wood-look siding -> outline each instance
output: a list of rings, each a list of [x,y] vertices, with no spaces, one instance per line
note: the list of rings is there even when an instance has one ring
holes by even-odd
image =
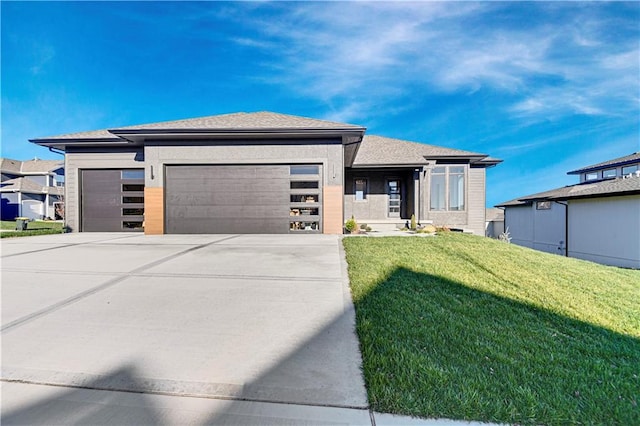
[[[323,215],[324,221],[323,234],[343,234],[343,186],[325,186],[323,189]]]
[[[159,235],[164,233],[164,188],[151,188],[145,187],[145,223],[144,232],[148,235]]]

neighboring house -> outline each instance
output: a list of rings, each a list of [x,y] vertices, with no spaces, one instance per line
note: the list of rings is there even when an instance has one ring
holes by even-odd
[[[492,238],[499,238],[501,234],[505,233],[504,218],[504,210],[500,208],[488,208],[486,211],[486,217],[485,236]]]
[[[1,220],[13,220],[17,217],[27,217],[31,219],[62,219],[64,215],[64,161],[35,159],[27,161],[23,161],[1,158],[0,163],[1,180],[0,185],[1,203]]]
[[[358,221],[385,224],[405,223],[414,213],[418,221],[446,225],[484,235],[485,219],[485,169],[501,162],[482,154],[375,136],[365,136],[365,127],[268,112],[230,114],[78,133],[30,140],[38,145],[65,151],[66,187],[66,223],[74,231],[115,231],[143,229],[148,234],[197,233],[292,233],[307,232],[342,234],[345,219],[354,215]]]
[[[500,204],[505,210],[505,225],[510,232],[513,243],[552,253],[560,254],[615,266],[640,268],[640,152],[568,172],[580,176],[581,183],[523,197]]]

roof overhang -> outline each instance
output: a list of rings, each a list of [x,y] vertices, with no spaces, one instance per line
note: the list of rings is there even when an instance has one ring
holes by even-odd
[[[62,138],[40,139],[33,139],[29,141],[38,145],[65,151],[69,147],[120,147],[143,146],[147,140],[156,143],[173,143],[177,140],[189,141],[234,140],[295,139],[324,139],[333,138],[340,139],[344,145],[358,143],[362,140],[366,128],[337,128],[273,129],[269,128],[253,129],[237,129],[111,129],[107,131],[115,137],[104,138],[68,139]]]

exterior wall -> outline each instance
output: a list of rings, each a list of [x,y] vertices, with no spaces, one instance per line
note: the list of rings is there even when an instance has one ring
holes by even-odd
[[[564,255],[564,248],[566,247],[565,236],[565,206],[552,202],[549,210],[537,210],[535,203],[530,205],[511,207],[506,207],[505,212],[505,227],[509,232],[512,239],[511,242],[515,244],[550,253]]]
[[[635,196],[600,198],[596,199],[574,200],[569,201],[569,256],[609,265],[633,268],[640,268],[640,195]]]
[[[215,141],[216,145],[185,145],[190,142],[177,142],[172,145],[146,143],[145,148],[145,189],[164,188],[164,166],[175,164],[302,164],[322,164],[323,187],[327,197],[323,197],[324,233],[342,233],[342,226],[344,222],[342,197],[337,198],[332,195],[335,187],[339,187],[342,194],[344,174],[342,141],[338,139],[330,140],[317,140],[282,141],[274,141],[266,145],[264,141]],[[163,203],[156,202],[145,206],[145,227],[151,226],[147,233],[156,232],[161,228],[156,222],[161,216],[164,221]]]
[[[108,152],[92,150],[78,150],[68,151],[65,156],[65,174],[66,178],[65,187],[65,224],[73,232],[78,232],[80,227],[80,170],[85,169],[136,168],[140,168],[144,167],[144,159],[141,151],[109,150]]]
[[[415,201],[413,177],[413,168],[402,170],[382,170],[350,169],[345,173],[344,203],[345,217],[349,218],[353,215],[357,220],[370,221],[376,221],[394,220],[400,223],[406,221],[415,212],[414,207]],[[402,181],[402,199],[401,214],[399,218],[388,218],[388,205],[389,197],[387,191],[387,180],[398,179]],[[368,184],[366,199],[359,201],[355,200],[355,179],[366,179]]]
[[[504,220],[493,220],[486,222],[485,231],[485,236],[487,237],[496,239],[500,237],[501,234],[505,232]]]
[[[424,211],[423,217],[431,221],[435,226],[447,226],[471,231],[477,235],[485,235],[485,221],[486,185],[485,180],[486,172],[484,168],[472,168],[468,165],[460,164],[437,164],[429,167],[424,174],[422,187],[423,189]],[[465,211],[436,211],[430,209],[431,168],[442,166],[466,166],[465,183]]]

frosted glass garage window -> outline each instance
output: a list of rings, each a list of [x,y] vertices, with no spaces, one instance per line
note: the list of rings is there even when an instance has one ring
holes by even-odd
[[[431,210],[446,210],[446,167],[437,167],[431,170],[431,177],[430,206]]]
[[[464,210],[465,206],[464,204],[465,196],[464,167],[449,167],[449,210],[456,211]]]

